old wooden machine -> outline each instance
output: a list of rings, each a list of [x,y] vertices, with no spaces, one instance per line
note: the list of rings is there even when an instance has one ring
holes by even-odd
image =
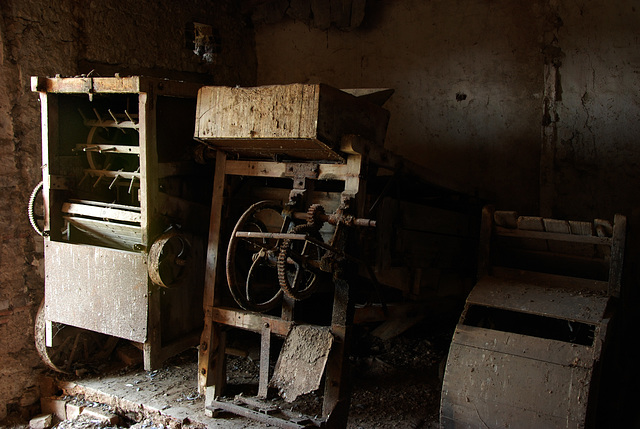
[[[389,113],[381,107],[392,91],[340,90],[324,85],[291,84],[250,88],[204,87],[199,91],[195,136],[215,152],[215,170],[204,298],[205,326],[200,345],[199,366],[199,386],[206,395],[206,408],[213,413],[226,411],[261,420],[271,425],[289,428],[313,426],[345,427],[349,405],[349,392],[347,355],[353,320],[382,320],[393,308],[389,301],[408,301],[451,291],[452,287],[464,288],[474,257],[474,212],[468,201],[429,178],[425,170],[383,148]],[[227,340],[238,330],[252,332],[260,344],[260,372],[257,398],[266,398],[273,387],[287,402],[324,386],[322,412],[314,419],[272,414],[276,411],[244,394],[234,400],[221,400],[225,392]],[[283,341],[273,372],[270,367],[272,345],[279,339]]]
[[[211,168],[195,163],[194,151],[199,145],[193,141],[193,123],[198,85],[153,78],[117,77],[32,78],[32,90],[39,92],[42,114],[42,146],[43,180],[32,196],[31,205],[38,203],[40,191],[44,198],[44,223],[40,226],[32,210],[30,220],[45,239],[45,294],[36,331],[37,346],[44,360],[54,369],[68,371],[73,369],[73,362],[108,352],[118,338],[128,340],[143,350],[144,367],[148,370],[157,367],[168,357],[198,343],[203,317],[201,306],[204,265],[204,248],[208,227]]]
[[[470,294],[452,340],[444,378],[441,403],[441,423],[443,428],[572,428],[595,427],[599,377],[609,341],[616,299],[619,295],[625,242],[626,218],[617,214],[613,223],[597,219],[593,222],[570,221],[518,215],[514,212],[495,212],[488,206],[483,212],[480,246],[479,280]]]

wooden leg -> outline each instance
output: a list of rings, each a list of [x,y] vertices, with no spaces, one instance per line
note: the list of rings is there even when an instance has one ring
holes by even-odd
[[[149,285],[148,310],[148,329],[147,340],[143,345],[143,364],[144,370],[149,371],[157,369],[162,365],[161,348],[161,331],[160,300],[160,291],[156,285]]]
[[[348,281],[341,279],[334,279],[335,290],[331,329],[334,336],[334,343],[327,362],[325,388],[323,407],[323,417],[329,418],[330,427],[345,427],[347,421],[350,399],[349,373],[347,348],[351,315],[351,305]]]
[[[209,389],[215,391],[214,397],[220,395],[226,381],[226,376],[224,352],[226,344],[224,334],[219,326],[212,319],[212,310],[218,299],[216,295],[217,280],[219,269],[223,265],[220,261],[222,248],[220,237],[222,225],[222,211],[226,170],[226,155],[219,150],[216,155],[216,168],[213,188],[209,235],[207,249],[207,255],[203,301],[203,306],[205,314],[204,326],[200,343],[198,369],[198,387],[200,394],[206,394]],[[224,373],[224,377],[219,374]]]
[[[265,322],[262,329],[261,336],[260,364],[258,397],[267,398],[268,392],[270,357],[271,333],[271,329],[269,324]]]

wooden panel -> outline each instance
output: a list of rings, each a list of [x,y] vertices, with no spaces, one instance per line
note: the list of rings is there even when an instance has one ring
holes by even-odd
[[[343,135],[357,134],[379,145],[383,144],[388,120],[388,112],[380,107],[339,90],[325,85],[292,84],[247,88],[215,87],[204,87],[199,91],[196,118],[195,137],[223,150],[246,156],[271,158],[275,155],[297,159],[339,159],[338,149]]]
[[[586,368],[563,365],[452,343],[449,354],[442,392],[441,422],[445,428],[511,427],[524,429],[551,428],[573,428],[584,427],[592,371]]]
[[[601,349],[566,342],[523,335],[511,332],[505,332],[478,327],[458,324],[456,328],[453,340],[456,344],[488,350],[494,352],[498,352],[535,360],[543,361],[559,365],[589,368],[593,366],[593,361],[597,358],[596,354]]]
[[[134,246],[142,244],[142,232],[140,226],[137,226],[85,218],[64,216],[67,221],[79,230],[93,238],[99,243],[106,246],[130,250],[134,250]]]
[[[147,280],[146,255],[142,254],[96,247],[54,242],[47,242],[45,249],[45,280],[46,284],[45,305],[47,319],[138,342],[144,342],[147,337]]]
[[[524,235],[526,231],[544,231],[543,221],[541,217],[525,216],[519,216],[517,223],[519,229],[515,231],[520,236]],[[523,238],[521,241],[521,245],[525,248],[535,250],[549,250],[546,241]],[[496,228],[502,233],[504,232],[501,228]]]
[[[605,292],[599,294],[592,292],[585,292],[543,287],[522,281],[508,280],[487,276],[478,282],[468,297],[468,303],[511,310],[526,313],[546,316],[594,324],[598,324],[602,319],[609,299]]]

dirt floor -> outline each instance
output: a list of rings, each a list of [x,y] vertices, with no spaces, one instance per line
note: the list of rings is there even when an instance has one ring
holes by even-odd
[[[440,370],[447,352],[455,321],[431,320],[426,319],[398,337],[384,341],[369,334],[369,327],[358,327],[350,359],[352,370],[352,396],[347,429],[385,428],[439,428],[438,416],[441,382]],[[117,369],[81,370],[82,377],[57,378],[62,389],[56,399],[117,416],[118,422],[110,423],[90,415],[81,415],[71,420],[54,422],[54,428],[192,428],[215,427],[235,429],[265,428],[266,424],[227,414],[214,418],[204,415],[204,398],[197,393],[197,349],[191,349],[171,359],[159,370],[147,372],[138,364]],[[227,399],[232,400],[237,393],[249,398],[257,393],[258,377],[259,341],[241,337],[234,348],[246,351],[247,357],[229,356]],[[321,389],[302,396],[292,403],[286,403],[276,395],[267,401],[295,415],[320,416],[322,403]],[[0,427],[27,428],[29,423],[15,419]]]

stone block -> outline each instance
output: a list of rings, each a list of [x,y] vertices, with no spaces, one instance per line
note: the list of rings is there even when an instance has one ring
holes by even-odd
[[[53,414],[45,414],[41,415],[35,417],[30,420],[29,425],[29,429],[47,429],[51,427],[53,423]]]
[[[68,420],[74,420],[81,414],[85,407],[83,406],[71,403],[67,403],[66,406],[66,416]]]
[[[42,397],[40,400],[42,413],[55,415],[58,419],[63,420],[67,420],[66,405],[66,401],[55,397]]]
[[[119,423],[119,416],[102,410],[98,408],[86,408],[80,413],[90,418],[99,420],[110,425],[115,425]]]

